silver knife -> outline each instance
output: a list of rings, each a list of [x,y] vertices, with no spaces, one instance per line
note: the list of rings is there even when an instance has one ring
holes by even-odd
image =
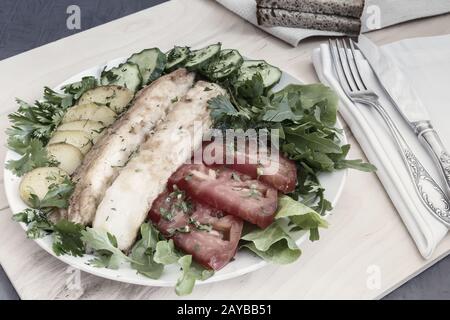
[[[441,141],[437,133],[432,126],[429,114],[414,90],[410,85],[409,81],[402,71],[391,58],[383,53],[377,46],[364,36],[361,36],[358,41],[357,46],[372,68],[378,80],[393,104],[397,108],[404,118],[410,125],[422,143],[433,153],[433,157],[438,165],[447,189],[447,193],[450,194],[450,156]]]

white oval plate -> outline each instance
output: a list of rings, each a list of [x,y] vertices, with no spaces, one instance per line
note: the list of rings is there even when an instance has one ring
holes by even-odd
[[[51,237],[48,236],[43,238],[35,240],[41,247],[49,253],[67,264],[97,276],[128,283],[151,286],[174,286],[180,274],[179,267],[175,265],[167,266],[161,278],[157,280],[150,279],[137,273],[126,264],[124,264],[117,270],[102,268],[98,268],[88,265],[87,262],[94,257],[88,254],[82,257],[75,257],[67,255],[57,256],[53,253]],[[237,252],[234,260],[225,267],[217,272],[210,278],[204,281],[198,281],[197,284],[203,284],[216,282],[225,280],[240,276],[264,267],[267,263],[246,249]],[[327,174],[322,174],[320,178],[322,185],[326,188],[325,196],[335,205],[340,195],[344,185],[347,174],[347,170],[342,170]],[[18,192],[19,188],[20,178],[14,175],[11,171],[4,169],[4,173],[5,189],[8,202],[13,213],[17,213],[27,208],[26,204],[21,200]],[[108,68],[116,66],[126,60],[126,58],[118,58],[101,65],[96,66],[81,72],[66,80],[54,89],[58,91],[63,85],[81,80],[82,76],[95,76],[99,78],[101,73],[105,66]],[[301,84],[300,81],[283,71],[283,75],[280,82],[275,88],[275,90],[280,89],[290,83]],[[296,236],[296,243],[299,245],[304,241],[308,239],[308,234],[304,232],[299,232]],[[8,150],[5,161],[19,158],[18,154]],[[342,143],[345,144],[347,140],[344,133],[342,137]],[[26,224],[20,223],[23,229],[26,230]],[[337,122],[337,127],[342,128],[341,122]]]

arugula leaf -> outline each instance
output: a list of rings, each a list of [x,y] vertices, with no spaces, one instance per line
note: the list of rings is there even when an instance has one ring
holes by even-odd
[[[319,112],[316,116],[318,121],[322,122],[325,126],[334,126],[337,118],[337,112],[338,98],[335,92],[328,87],[318,83],[319,84],[299,85],[291,84],[274,94],[272,99],[275,101],[282,99],[285,94],[289,95],[297,108],[297,112],[304,112],[305,110]]]
[[[307,146],[310,150],[325,153],[342,153],[341,148],[338,143],[334,141],[329,139],[322,134],[317,132],[309,133],[304,132],[301,128],[285,128],[286,140],[297,145],[303,146]]]
[[[181,267],[182,271],[182,275],[177,281],[175,289],[176,294],[180,296],[190,294],[192,291],[195,284],[196,280],[205,280],[212,276],[215,273],[211,270],[207,270],[192,262],[192,255],[185,255],[178,260],[178,263]]]
[[[81,231],[81,239],[86,246],[94,250],[97,257],[89,261],[90,264],[96,267],[104,267],[112,269],[118,269],[120,265],[123,261],[130,261],[131,259],[126,256],[121,250],[117,248],[117,241],[115,236],[103,230],[94,229],[89,227]]]
[[[83,256],[85,252],[85,246],[81,238],[82,232],[80,231],[84,230],[84,226],[80,224],[76,224],[65,219],[62,219],[53,225],[53,250],[56,255],[69,254],[73,256]]]
[[[349,145],[341,146],[340,135],[341,130],[335,128],[337,117],[338,98],[332,89],[321,84],[303,85],[289,85],[277,92],[271,93],[261,89],[261,76],[257,73],[251,79],[247,79],[244,84],[231,78],[220,84],[228,90],[229,98],[224,97],[211,101],[210,107],[213,111],[213,116],[215,127],[224,130],[231,128],[239,128],[245,130],[249,128],[260,129],[258,128],[279,129],[280,148],[289,158],[297,162],[299,179],[295,192],[290,195],[316,210],[320,215],[332,209],[331,203],[324,196],[324,190],[318,180],[318,173],[347,168],[352,168],[365,171],[374,171],[375,167],[360,160],[345,160],[349,149]]]
[[[78,100],[85,92],[96,87],[97,85],[97,81],[95,77],[91,76],[87,76],[82,78],[82,80],[77,82],[66,85],[61,88],[65,93],[72,95],[74,100]]]
[[[46,166],[53,166],[57,164],[53,159],[50,159],[45,148],[43,146],[42,142],[36,139],[32,139],[27,146],[23,148],[23,155],[20,159],[16,160],[9,160],[6,164],[6,168],[12,171],[16,176],[21,176],[30,171],[36,168]]]
[[[141,274],[152,279],[156,279],[160,278],[164,268],[164,264],[155,261],[155,251],[159,238],[159,233],[151,224],[147,223],[143,223],[140,228],[141,238],[133,247],[131,253],[131,259],[133,260],[131,263],[131,267]]]
[[[369,163],[365,163],[362,159],[348,160],[346,158],[350,149],[350,144],[341,146],[341,154],[334,154],[329,156],[333,160],[335,169],[343,169],[350,168],[366,172],[373,172],[377,170],[375,166]]]
[[[49,189],[43,199],[39,199],[35,194],[31,194],[30,200],[32,207],[37,208],[67,208],[69,203],[69,199],[74,189],[75,185],[70,179],[69,177],[65,177],[64,181],[60,183],[54,183],[49,186]]]
[[[374,172],[378,169],[373,164],[367,163],[360,159],[356,159],[352,160],[342,159],[344,160],[340,160],[335,163],[335,169],[344,169],[349,168],[358,170],[366,172]]]

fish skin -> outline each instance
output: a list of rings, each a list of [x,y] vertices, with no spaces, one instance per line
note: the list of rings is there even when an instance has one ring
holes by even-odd
[[[215,84],[199,81],[176,105],[168,115],[165,121],[161,123],[156,127],[154,132],[141,147],[138,154],[129,161],[113,183],[107,190],[103,199],[98,207],[93,225],[94,229],[102,229],[116,236],[119,249],[126,251],[131,247],[135,240],[141,225],[144,221],[151,207],[153,202],[166,187],[169,177],[183,164],[191,158],[193,153],[202,143],[202,136],[198,134],[194,135],[194,123],[197,121],[201,122],[203,129],[212,127],[212,122],[209,112],[207,101],[216,96],[225,94],[225,90]],[[180,134],[184,129],[187,134]],[[208,86],[209,90],[205,90]]]
[[[90,226],[94,218],[97,207],[107,189],[115,179],[122,168],[137,149],[147,138],[156,125],[165,118],[174,104],[173,99],[183,97],[193,85],[195,75],[184,69],[179,69],[169,74],[163,76],[138,92],[129,109],[113,124],[88,153],[84,159],[82,164],[76,171],[73,176],[76,186],[70,199],[67,215],[70,221]]]

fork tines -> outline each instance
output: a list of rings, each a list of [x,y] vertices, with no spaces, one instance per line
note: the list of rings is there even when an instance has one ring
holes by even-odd
[[[358,63],[356,59],[357,55],[353,39],[347,38],[337,38],[333,40],[329,38],[329,45],[332,61],[339,81],[341,86],[346,93],[346,94],[367,91],[367,88],[360,73]]]

